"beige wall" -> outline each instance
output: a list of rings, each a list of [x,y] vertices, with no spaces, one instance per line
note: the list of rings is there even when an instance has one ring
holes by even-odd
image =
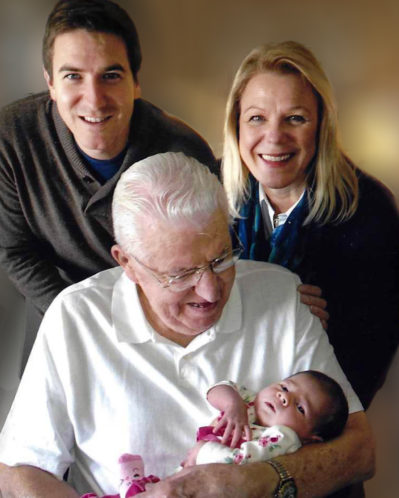
[[[398,98],[399,78],[399,33],[397,26],[399,19],[399,3],[395,0],[288,0],[277,2],[265,0],[120,0],[120,4],[125,7],[136,21],[142,42],[144,61],[140,77],[145,97],[191,124],[209,141],[218,155],[221,151],[224,105],[232,77],[242,58],[255,46],[266,41],[292,39],[305,43],[314,51],[324,66],[333,83],[338,98],[344,145],[351,157],[361,166],[386,181],[399,194],[399,180],[396,171],[399,160],[399,102]],[[0,37],[0,61],[2,93],[0,102],[7,102],[43,87],[40,63],[40,41],[46,16],[55,0],[15,0],[0,7],[2,27]]]
[[[361,166],[386,182],[399,195],[399,102],[398,98],[399,80],[399,3],[395,0],[290,0],[281,1],[259,0],[120,0],[120,4],[125,7],[136,21],[142,42],[144,62],[140,77],[144,97],[188,122],[208,140],[218,155],[221,151],[224,104],[233,75],[243,57],[255,46],[266,41],[296,40],[304,43],[314,51],[324,66],[333,83],[338,98],[344,145],[350,156]],[[0,105],[43,88],[40,58],[40,42],[46,16],[55,2],[51,0],[14,0],[0,5]],[[388,433],[385,413],[392,410],[392,398],[397,400],[398,385],[395,374],[391,374],[391,382],[379,396],[371,411],[379,438],[385,442],[379,453],[378,475],[368,486],[368,498],[382,498],[395,496],[390,487],[399,484],[399,470],[397,417],[393,420]],[[1,280],[0,286],[8,284]]]

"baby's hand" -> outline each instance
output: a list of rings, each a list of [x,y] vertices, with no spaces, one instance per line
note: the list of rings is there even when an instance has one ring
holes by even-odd
[[[207,397],[210,404],[221,411],[221,415],[219,419],[215,424],[214,433],[223,428],[225,428],[224,434],[221,443],[227,446],[230,441],[230,447],[236,447],[240,439],[243,438],[247,440],[251,440],[251,432],[248,421],[247,406],[234,386],[229,383],[221,383],[211,388],[207,393]]]
[[[215,433],[221,428],[225,427],[224,432],[221,442],[221,444],[227,445],[231,435],[230,447],[234,448],[242,437],[244,439],[248,441],[252,439],[251,430],[248,421],[248,417],[246,405],[241,399],[240,402],[235,403],[225,408],[215,425],[213,432]]]

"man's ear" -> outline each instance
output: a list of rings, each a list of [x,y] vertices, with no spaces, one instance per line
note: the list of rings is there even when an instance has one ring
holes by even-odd
[[[50,93],[51,98],[55,101],[55,92],[53,83],[52,79],[44,67],[43,69],[43,75]]]
[[[134,92],[134,98],[135,100],[141,98],[141,87],[139,82],[137,81],[139,80],[135,80],[134,83],[135,87]]]
[[[111,254],[115,260],[124,270],[129,279],[136,283],[138,283],[135,272],[131,265],[129,265],[130,259],[124,250],[118,244],[114,244],[111,249]]]

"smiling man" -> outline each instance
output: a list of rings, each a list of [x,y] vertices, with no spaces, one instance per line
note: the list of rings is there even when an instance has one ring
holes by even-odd
[[[53,50],[52,71],[51,75],[45,70],[45,76],[52,100],[56,103],[59,114],[74,137],[77,144],[84,153],[97,160],[109,160],[118,156],[126,147],[130,129],[130,123],[134,108],[134,101],[140,97],[140,87],[131,70],[125,43],[121,37],[111,33],[91,32],[84,29],[75,29],[58,35],[54,41]]]
[[[208,387],[225,378],[242,383],[257,391],[265,385],[303,370],[314,369],[325,372],[340,383],[347,396],[351,414],[343,435],[330,442],[311,445],[277,461],[281,471],[266,463],[254,463],[239,467],[224,465],[203,465],[184,470],[147,490],[143,497],[239,498],[284,497],[285,469],[292,476],[290,489],[297,487],[301,496],[324,496],[336,489],[370,475],[373,465],[373,446],[366,418],[357,397],[346,380],[320,323],[299,300],[297,291],[298,277],[281,267],[252,261],[238,261],[241,249],[233,249],[229,234],[229,216],[226,196],[216,176],[196,160],[181,153],[167,153],[153,156],[136,163],[123,174],[114,192],[113,215],[116,243],[111,251],[120,266],[102,272],[64,290],[54,301],[46,313],[18,392],[0,439],[0,492],[5,497],[76,497],[87,492],[112,494],[118,491],[118,459],[124,453],[142,455],[147,472],[163,477],[172,473],[192,444],[196,428],[209,422],[213,415],[205,396]],[[69,467],[69,485],[60,480]]]
[[[229,233],[226,229],[226,214],[220,211],[214,215],[203,231],[193,230],[192,223],[179,223],[175,228],[170,226],[170,222],[156,219],[147,218],[146,237],[142,239],[142,234],[137,234],[138,238],[144,242],[152,241],[150,245],[145,246],[145,261],[157,261],[157,268],[168,268],[167,274],[173,277],[165,277],[165,272],[161,273],[151,269],[134,254],[141,254],[144,248],[138,251],[122,249],[127,247],[138,246],[133,239],[128,243],[121,237],[117,237],[124,242],[112,247],[112,254],[130,279],[139,285],[142,307],[151,326],[160,333],[182,346],[187,346],[196,335],[209,329],[220,317],[230,294],[234,278],[233,264],[240,254],[240,250],[232,250]],[[176,292],[164,293],[165,286]],[[203,265],[204,261],[213,261],[212,265],[207,264]],[[207,270],[213,268],[215,276]],[[196,268],[194,272],[189,268]]]
[[[48,19],[43,42],[44,75],[50,92],[30,96],[3,109],[0,115],[0,263],[27,300],[28,326],[25,353],[28,354],[42,316],[54,297],[66,286],[116,264],[109,253],[113,242],[110,211],[112,192],[121,173],[134,162],[159,152],[180,151],[195,157],[213,170],[215,158],[204,140],[189,127],[142,99],[138,76],[141,63],[141,51],[135,26],[125,11],[110,0],[63,0],[56,4]]]

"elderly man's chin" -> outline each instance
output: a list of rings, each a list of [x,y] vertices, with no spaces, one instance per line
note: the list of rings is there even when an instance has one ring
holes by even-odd
[[[222,287],[220,299],[212,303],[202,301],[202,306],[195,305],[196,301],[191,299],[186,302],[178,302],[173,304],[155,301],[150,302],[140,286],[139,288],[139,295],[145,316],[155,331],[162,336],[181,345],[185,346],[198,335],[208,330],[218,321],[222,314],[225,305],[229,297],[235,274],[234,269],[231,269],[229,277]]]
[[[205,332],[215,325],[221,316],[225,304],[227,299],[223,299],[215,303],[211,303],[211,306],[206,309],[196,308],[188,304],[184,306],[184,311],[177,317],[169,322],[164,324],[167,328],[161,327],[157,331],[165,337],[181,345],[185,346],[197,336]]]

